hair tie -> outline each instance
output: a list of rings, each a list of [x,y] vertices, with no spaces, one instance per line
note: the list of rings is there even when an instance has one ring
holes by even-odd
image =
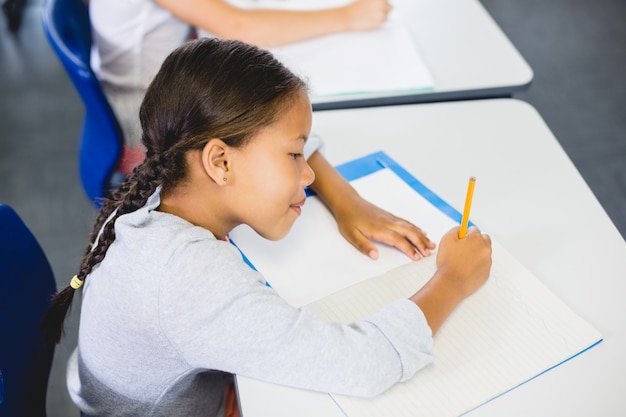
[[[84,281],[85,280],[80,280],[77,275],[74,275],[71,280],[70,285],[74,290],[76,290],[80,288],[83,285]]]

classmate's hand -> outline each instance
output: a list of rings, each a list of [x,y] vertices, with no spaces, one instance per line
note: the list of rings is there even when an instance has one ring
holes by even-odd
[[[387,0],[356,0],[344,7],[346,12],[349,30],[368,30],[378,28],[386,19],[392,7]]]
[[[480,232],[477,227],[470,227],[465,238],[458,239],[459,227],[457,226],[446,233],[441,240],[436,260],[439,273],[446,278],[448,284],[461,298],[466,298],[477,290],[488,278],[492,263],[491,256],[491,240],[489,236]]]
[[[426,235],[421,229],[407,221],[392,214],[365,200],[359,196],[341,210],[336,210],[334,214],[338,224],[339,230],[346,239],[362,253],[374,259],[378,258],[378,251],[372,240],[396,247],[412,259],[417,260],[424,256],[429,256],[436,243],[430,241]]]

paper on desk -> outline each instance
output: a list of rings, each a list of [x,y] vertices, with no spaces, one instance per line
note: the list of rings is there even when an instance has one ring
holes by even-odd
[[[334,96],[382,93],[388,94],[411,93],[430,90],[434,85],[431,75],[410,33],[401,20],[392,12],[386,21],[379,29],[336,33],[279,47],[270,48],[271,52],[289,68],[308,82],[312,98],[321,98]],[[276,0],[244,1],[230,1],[240,7],[303,10],[319,9],[340,6],[350,2],[342,0]]]
[[[347,416],[456,416],[467,412],[560,364],[601,341],[601,335],[570,309],[494,240],[492,274],[486,284],[451,315],[435,338],[434,362],[405,383],[397,384],[385,393],[373,399],[334,395],[335,401]],[[334,219],[315,197],[304,206],[303,214],[285,241],[267,242],[248,229],[239,228],[231,233],[231,238],[266,277],[277,292],[295,306],[308,305],[326,318],[347,323],[365,316],[394,299],[410,297],[435,271],[435,256],[413,263],[395,249],[382,247],[380,260],[372,261],[356,251],[337,233]],[[423,227],[436,242],[455,222],[419,194],[390,169],[384,169],[350,182],[363,196],[382,207]],[[279,387],[288,395],[292,388]]]
[[[417,373],[412,379],[394,386],[382,395],[372,399],[332,395],[347,416],[372,416],[391,415],[395,417],[434,416],[450,417],[461,415],[506,392],[569,359],[599,342],[602,336],[571,310],[494,240],[493,245],[493,266],[490,278],[481,289],[457,308],[444,324],[435,338],[433,363]],[[436,269],[435,259],[431,257],[423,261],[404,265],[379,276],[343,290],[311,304],[312,308],[328,320],[348,323],[358,320],[394,300],[409,297],[430,278]]]
[[[351,94],[418,92],[433,89],[433,80],[409,32],[399,19],[389,19],[380,29],[369,31],[339,33],[271,49],[275,56],[289,68],[309,83],[310,93],[313,98]]]

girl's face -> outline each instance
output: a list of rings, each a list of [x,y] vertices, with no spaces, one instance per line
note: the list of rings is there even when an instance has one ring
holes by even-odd
[[[281,239],[287,234],[300,214],[306,199],[304,188],[314,181],[314,173],[303,157],[303,148],[311,129],[311,105],[307,96],[303,91],[279,118],[275,123],[262,129],[242,148],[232,149],[232,163],[228,181],[231,191],[236,193],[232,209],[235,222],[247,224],[263,237],[272,240]]]

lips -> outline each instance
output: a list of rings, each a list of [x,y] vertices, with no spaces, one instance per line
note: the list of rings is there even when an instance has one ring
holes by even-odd
[[[299,202],[295,204],[290,205],[290,208],[294,210],[298,215],[300,215],[302,211],[302,207],[305,203],[306,201],[306,197]]]

